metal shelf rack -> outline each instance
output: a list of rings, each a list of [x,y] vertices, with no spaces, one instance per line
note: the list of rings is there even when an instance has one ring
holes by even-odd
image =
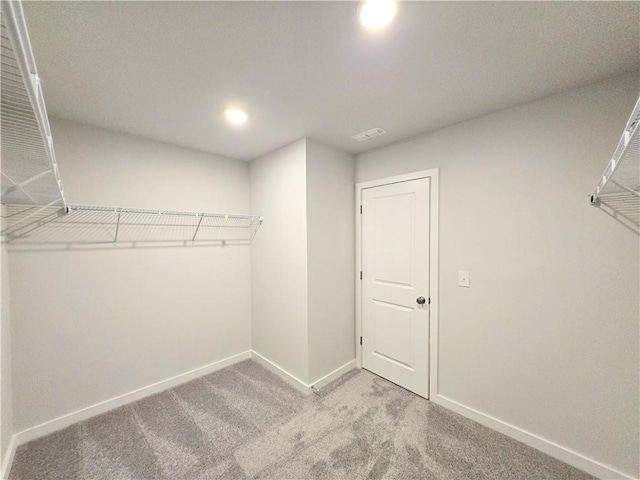
[[[32,206],[6,205],[5,210],[5,218],[8,227],[2,232],[9,244],[41,244],[45,243],[84,244],[179,242],[187,245],[199,242],[218,242],[236,244],[247,244],[252,241],[263,220],[261,216],[191,212],[70,205],[66,212],[54,207],[39,210]]]
[[[0,109],[2,161],[0,165],[3,241],[12,244],[35,244],[50,243],[83,244],[155,242],[180,242],[186,246],[200,242],[251,243],[263,220],[260,216],[74,205],[67,205],[59,174],[47,112],[20,1],[1,1]]]
[[[12,1],[1,1],[0,73],[1,79],[0,95],[1,145],[2,151],[1,178],[0,186],[2,202],[66,208],[66,203],[56,160],[52,137],[41,87],[20,3]]]
[[[640,97],[635,105],[612,157],[600,179],[596,188],[590,196],[590,204],[595,205],[605,204],[617,213],[629,219],[636,225],[640,224]]]

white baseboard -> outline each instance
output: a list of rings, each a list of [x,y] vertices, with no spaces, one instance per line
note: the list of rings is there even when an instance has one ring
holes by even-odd
[[[4,454],[3,460],[0,473],[0,479],[4,480],[8,478],[17,446],[17,440],[15,434],[11,436],[10,441]]]
[[[256,361],[279,377],[304,394],[310,394],[311,392],[310,385],[308,385],[304,382],[291,374],[256,351],[251,352],[252,359]]]
[[[315,382],[310,385],[314,387],[319,390],[334,380],[338,378],[348,372],[356,368],[356,361],[355,359],[348,362],[344,365],[338,368],[332,372],[322,377]]]
[[[356,368],[356,360],[351,360],[344,365],[317,380],[309,385],[288,372],[284,369],[256,351],[252,351],[252,358],[285,381],[303,393],[309,395],[312,391],[312,387],[318,390],[325,386],[342,375],[355,368]]]
[[[58,431],[76,423],[195,379],[247,359],[253,359],[303,393],[311,394],[311,386],[319,389],[356,367],[356,360],[351,361],[309,385],[255,351],[247,351],[133,391],[59,417],[14,434],[11,438],[1,466],[0,478],[5,479],[9,475],[15,452],[18,446],[30,441]],[[430,400],[443,407],[453,411],[539,450],[564,462],[602,479],[619,479],[638,480],[633,477],[553,442],[443,396],[437,393]]]
[[[30,441],[58,431],[79,422],[149,396],[195,379],[247,359],[251,358],[251,350],[229,357],[161,381],[112,398],[82,409],[59,417],[19,432],[14,435],[16,447]]]
[[[1,467],[1,478],[4,479],[9,474],[15,452],[18,446],[33,440],[50,434],[80,422],[130,403],[198,378],[244,360],[252,358],[272,372],[300,391],[306,394],[311,394],[311,386],[305,383],[255,351],[247,351],[155,383],[78,410],[16,433],[12,436]],[[355,360],[353,360],[316,381],[313,386],[319,389],[355,367]]]
[[[460,414],[483,425],[517,440],[577,468],[582,470],[601,479],[621,479],[638,480],[633,477],[569,449],[510,424],[473,409],[441,395],[437,394],[430,399],[436,404]]]
[[[76,423],[195,379],[249,358],[253,359],[303,393],[311,394],[311,386],[320,389],[357,366],[354,359],[311,384],[307,384],[254,350],[241,353],[110,399],[40,424],[12,435],[3,460],[0,472],[0,478],[5,479],[9,475],[15,452],[18,446],[30,441],[58,431]],[[464,405],[439,394],[432,396],[431,401],[443,407],[456,412],[481,424],[506,435],[556,458],[566,463],[602,479],[619,479],[638,480],[633,477],[553,442]]]

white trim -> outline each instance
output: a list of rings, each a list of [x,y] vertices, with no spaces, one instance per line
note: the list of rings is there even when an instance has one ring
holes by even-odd
[[[355,187],[356,233],[356,341],[355,349],[356,353],[356,368],[362,368],[362,351],[360,343],[360,338],[362,330],[362,284],[360,280],[360,272],[362,268],[362,240],[361,236],[362,220],[360,210],[363,189],[424,178],[430,178],[430,204],[429,281],[430,314],[429,319],[429,394],[427,398],[437,392],[438,380],[438,351],[439,283],[439,168],[435,168],[416,172],[364,182],[357,183]]]
[[[251,351],[247,351],[212,363],[158,382],[112,398],[82,409],[61,416],[17,433],[13,437],[17,446],[60,430],[79,422],[157,393],[195,379],[247,359],[251,358]]]
[[[362,205],[362,183],[355,184],[355,230],[355,260],[356,266],[355,277],[355,328],[356,332],[355,341],[355,352],[356,368],[362,369],[362,347],[360,343],[362,332],[361,318],[362,316],[362,285],[360,277],[362,270],[362,254],[361,250],[362,240],[362,218],[360,209]]]
[[[2,465],[0,473],[0,478],[4,480],[8,478],[17,446],[17,435],[13,434],[8,445],[7,450],[4,454]]]
[[[308,384],[291,374],[283,368],[278,365],[253,349],[252,354],[252,359],[256,361],[289,384],[304,394],[308,394],[312,393],[312,387],[320,389],[349,371],[356,368],[356,359],[352,360],[347,363],[310,384]]]
[[[435,169],[435,173],[431,177],[430,187],[431,191],[430,206],[431,210],[430,215],[430,299],[429,352],[429,390],[430,394],[438,394],[439,350],[439,169]],[[431,172],[434,170],[430,170],[426,172]]]
[[[340,377],[350,371],[356,368],[356,360],[354,359],[333,371],[317,380],[310,385],[319,390],[330,383],[334,380]]]
[[[0,478],[4,478],[8,475],[16,448],[20,445],[63,429],[67,427],[122,406],[206,375],[249,358],[253,359],[305,394],[311,394],[311,385],[306,384],[257,352],[250,350],[147,386],[112,398],[43,423],[16,433],[11,438],[3,463]],[[317,388],[321,388],[340,376],[356,367],[354,359],[316,381],[313,385]]]
[[[99,403],[30,428],[12,435],[4,457],[0,474],[0,478],[5,479],[9,473],[17,447],[27,442],[57,431],[84,420],[208,374],[249,358],[253,359],[305,394],[311,394],[311,387],[255,351],[247,351],[184,373]],[[435,392],[430,398],[433,402],[554,457],[566,463],[602,479],[619,479],[638,480],[631,476],[544,438],[462,404]],[[354,359],[313,383],[314,388],[321,388],[354,368],[360,368]]]
[[[9,475],[16,449],[20,445],[63,429],[77,423],[130,403],[198,378],[239,362],[250,358],[256,361],[303,393],[311,394],[311,385],[306,384],[257,352],[250,350],[178,375],[112,398],[43,423],[16,433],[12,436],[5,455],[0,473],[0,478],[4,479]],[[356,360],[352,360],[314,382],[313,386],[319,389],[344,374],[356,367]]]
[[[357,183],[355,188],[358,190],[391,184],[414,180],[422,178],[431,178],[439,176],[439,168],[434,168],[425,170],[413,172],[405,174]]]
[[[356,231],[356,368],[362,368],[361,349],[359,342],[362,318],[362,286],[359,275],[362,268],[361,235],[361,219],[360,210],[362,190],[392,183],[397,183],[427,177],[431,177],[431,219],[430,242],[430,295],[431,301],[429,339],[429,396],[431,401],[443,407],[456,412],[483,425],[506,435],[562,461],[602,479],[624,479],[637,480],[632,475],[623,473],[577,452],[503,421],[461,404],[444,396],[439,393],[438,373],[439,321],[438,309],[439,305],[439,241],[438,233],[439,227],[439,168],[355,184]]]
[[[439,405],[462,415],[483,425],[510,437],[601,479],[622,479],[637,480],[631,476],[551,441],[474,409],[436,393],[430,400]]]
[[[308,385],[304,382],[291,374],[276,364],[257,352],[252,350],[251,355],[252,359],[256,361],[301,392],[307,394],[311,393],[310,385]]]

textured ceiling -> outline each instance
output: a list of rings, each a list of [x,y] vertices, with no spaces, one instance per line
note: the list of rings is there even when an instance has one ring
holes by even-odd
[[[82,122],[248,161],[305,135],[355,154],[477,116],[640,68],[640,2],[402,2],[391,28],[374,34],[363,30],[357,21],[357,3],[343,2],[24,2],[23,6],[50,116]],[[251,119],[243,128],[231,127],[222,118],[222,110],[229,105],[245,107]],[[353,134],[376,127],[384,128],[388,134],[360,143],[350,139]]]

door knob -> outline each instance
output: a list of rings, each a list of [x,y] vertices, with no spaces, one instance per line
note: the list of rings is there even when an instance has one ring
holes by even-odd
[[[419,296],[421,297],[418,297],[416,301],[417,301],[417,303],[421,305],[424,304],[425,304],[426,300],[423,296]]]

